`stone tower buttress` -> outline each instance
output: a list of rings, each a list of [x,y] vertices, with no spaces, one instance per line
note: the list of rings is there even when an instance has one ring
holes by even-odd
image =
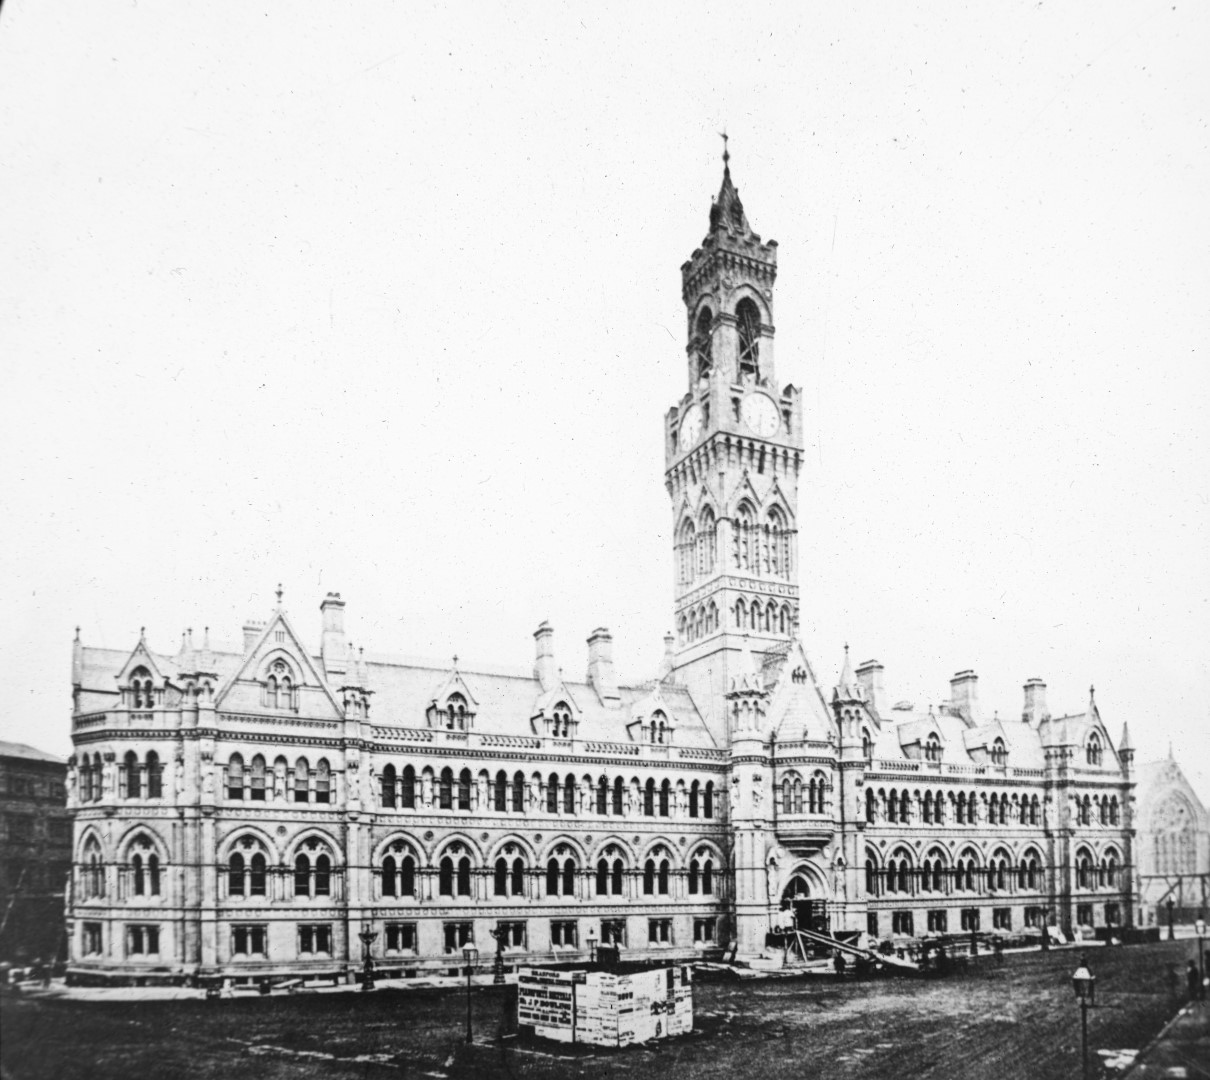
[[[763,241],[750,227],[725,155],[721,188],[711,207],[708,236],[682,267],[682,296],[686,307],[688,391],[665,417],[666,486],[672,501],[674,540],[674,676],[688,686],[722,746],[730,741],[731,721],[704,704],[724,700],[737,666],[750,663],[747,654],[785,651],[796,634],[799,617],[797,533],[799,527],[798,482],[803,456],[802,406],[799,388],[778,385],[774,363],[773,289],[776,276],[777,244]]]

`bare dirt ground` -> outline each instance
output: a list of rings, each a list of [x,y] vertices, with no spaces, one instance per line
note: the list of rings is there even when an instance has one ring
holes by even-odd
[[[1069,1080],[1080,1073],[1080,1016],[1069,981],[1079,959],[1073,950],[1008,955],[1002,967],[987,959],[965,973],[934,980],[835,981],[821,977],[696,984],[694,1035],[613,1051],[500,1038],[515,991],[476,987],[473,997],[477,1043],[465,1045],[465,992],[381,990],[371,994],[305,994],[213,1001],[85,1002],[5,994],[0,1006],[3,1043],[0,1054],[4,1080],[105,1080],[256,1077],[268,1080],[428,1077],[605,1078],[858,1078],[993,1078],[997,1080]],[[1088,962],[1097,978],[1097,1008],[1088,1014],[1093,1076],[1099,1075],[1100,1049],[1141,1049],[1183,1002],[1183,968],[1196,944],[1181,942],[1087,950]]]

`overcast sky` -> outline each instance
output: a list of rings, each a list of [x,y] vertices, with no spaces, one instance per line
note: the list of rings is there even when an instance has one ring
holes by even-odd
[[[780,243],[776,307],[778,380],[803,386],[808,444],[799,505],[803,639],[823,680],[834,681],[847,640],[856,660],[881,659],[892,701],[939,702],[957,669],[976,668],[986,711],[1019,718],[1025,679],[1045,678],[1054,713],[1084,709],[1091,683],[1113,738],[1127,720],[1142,760],[1167,754],[1169,743],[1210,802],[1210,298],[1209,8],[1184,3],[554,4],[6,2],[0,20],[0,342],[6,393],[2,475],[7,608],[0,632],[7,700],[0,737],[69,753],[70,641],[130,649],[144,625],[152,648],[173,652],[186,626],[234,644],[246,617],[268,617],[279,580],[291,618],[317,647],[322,594],[344,594],[350,638],[368,651],[529,665],[537,623],[551,619],[561,662],[580,678],[592,628],[609,625],[623,677],[653,674],[672,618],[671,514],[662,476],[662,414],[686,391],[679,267],[702,239],[721,176],[719,130],[731,133],[732,171],[754,229]]]

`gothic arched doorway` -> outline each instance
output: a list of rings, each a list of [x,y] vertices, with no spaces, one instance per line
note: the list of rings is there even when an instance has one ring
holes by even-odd
[[[790,925],[796,930],[809,930],[825,934],[830,933],[826,911],[826,901],[821,897],[812,899],[810,883],[802,873],[796,873],[791,877],[782,894],[781,905],[782,910],[788,913]]]

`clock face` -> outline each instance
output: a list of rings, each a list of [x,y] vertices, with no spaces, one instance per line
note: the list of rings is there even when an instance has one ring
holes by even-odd
[[[685,452],[692,448],[700,439],[702,433],[704,417],[701,408],[694,404],[686,412],[680,424],[678,439],[679,451]]]
[[[746,396],[741,405],[741,419],[750,430],[759,435],[767,437],[776,434],[780,427],[780,419],[777,407],[769,397],[762,393],[755,392]]]

